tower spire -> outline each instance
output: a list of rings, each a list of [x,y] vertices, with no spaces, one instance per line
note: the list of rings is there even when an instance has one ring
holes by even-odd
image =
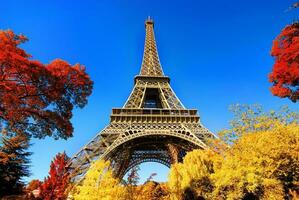
[[[164,76],[160,62],[157,49],[153,27],[154,29],[154,23],[153,21],[149,16],[145,22],[146,35],[145,40],[144,50],[142,64],[140,74],[142,76]]]

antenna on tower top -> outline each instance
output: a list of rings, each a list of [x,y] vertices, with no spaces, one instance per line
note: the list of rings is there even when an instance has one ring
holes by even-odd
[[[145,24],[153,24],[154,23],[152,18],[149,16],[148,16],[145,22]]]

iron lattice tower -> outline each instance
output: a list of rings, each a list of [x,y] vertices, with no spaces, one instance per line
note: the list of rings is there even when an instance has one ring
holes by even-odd
[[[197,148],[207,149],[206,139],[215,137],[211,132],[202,125],[196,109],[186,109],[175,94],[170,85],[170,78],[164,75],[159,59],[154,33],[154,22],[149,18],[145,23],[146,33],[144,51],[141,69],[139,75],[135,76],[135,82],[134,87],[128,99],[122,108],[113,108],[110,118],[110,123],[101,131],[85,146],[72,158],[68,166],[72,179],[75,182],[83,177],[93,161],[99,159],[110,160],[116,176],[123,177],[125,173],[133,167],[144,162],[157,162],[170,167],[171,164],[181,161],[187,151]]]

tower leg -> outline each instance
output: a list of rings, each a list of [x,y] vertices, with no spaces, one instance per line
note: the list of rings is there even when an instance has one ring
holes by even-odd
[[[116,177],[120,177],[124,176],[124,173],[126,169],[129,165],[130,160],[131,156],[131,152],[130,149],[126,149],[126,150],[122,152],[119,156],[119,157],[115,158],[117,159],[116,164],[116,166],[114,167],[115,171],[114,169],[114,174]]]
[[[173,164],[179,162],[179,156],[178,158],[179,151],[178,147],[172,144],[167,144],[168,149],[170,157],[171,157],[171,164]]]

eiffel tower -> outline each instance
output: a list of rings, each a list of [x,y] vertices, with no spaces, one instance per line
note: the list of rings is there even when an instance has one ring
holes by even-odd
[[[90,165],[94,160],[101,159],[110,160],[116,176],[122,178],[129,170],[135,166],[145,162],[157,162],[170,167],[172,163],[180,162],[187,152],[197,148],[203,149],[207,148],[206,139],[216,137],[200,123],[200,118],[197,114],[197,110],[193,109],[186,109],[174,92],[170,85],[170,78],[164,75],[159,58],[154,33],[154,23],[152,19],[148,18],[145,22],[146,33],[143,57],[141,68],[139,75],[135,76],[133,89],[129,97],[122,108],[113,108],[110,118],[110,123],[101,131],[71,159],[68,168],[73,181],[75,182],[83,178]]]

